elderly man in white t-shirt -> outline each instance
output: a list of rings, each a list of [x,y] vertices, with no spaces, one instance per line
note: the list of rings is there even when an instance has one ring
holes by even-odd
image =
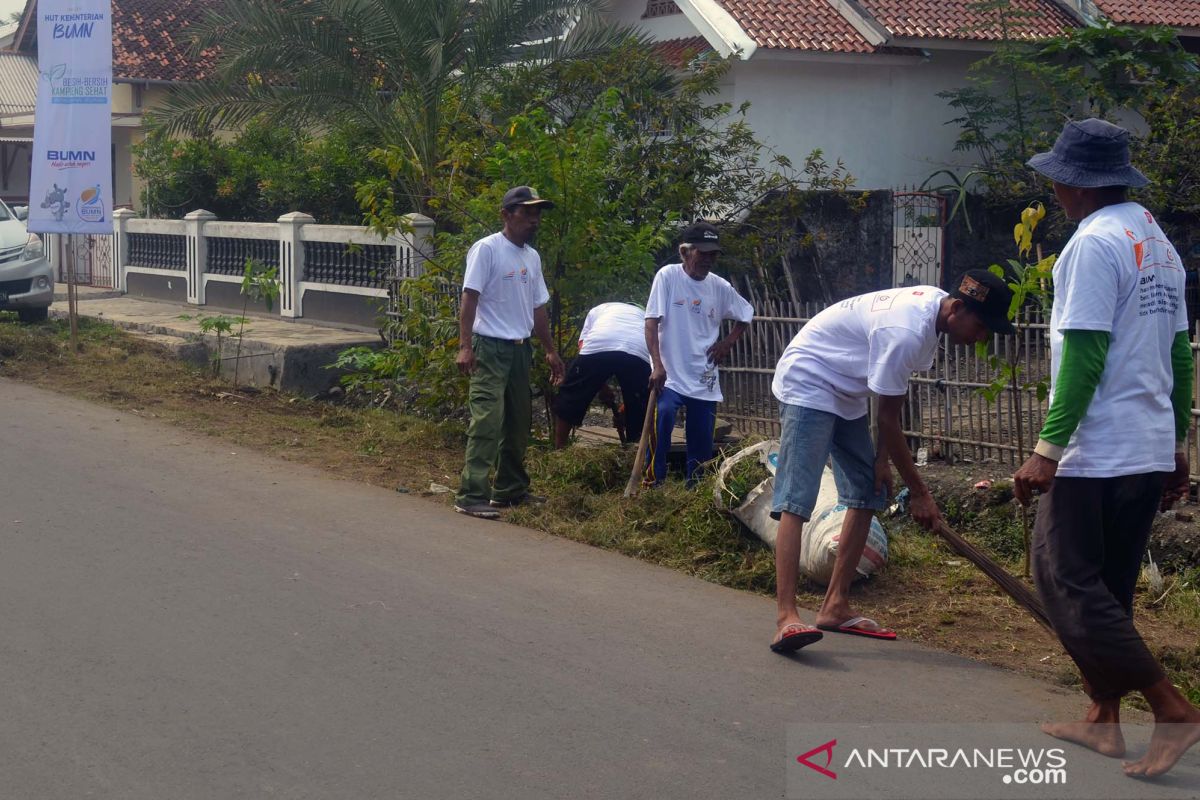
[[[651,360],[644,336],[644,309],[631,303],[609,302],[598,305],[590,310],[581,329],[578,356],[571,363],[554,403],[555,427],[555,446],[560,449],[567,445],[572,429],[581,425],[592,400],[600,393],[605,401],[609,403],[624,441],[637,440],[642,429],[648,398],[648,381],[651,370]],[[621,389],[622,403],[617,405],[607,382],[615,377]]]
[[[1124,764],[1126,775],[1154,778],[1168,771],[1188,748],[1200,741],[1200,713],[1171,682],[1136,630],[1133,620],[1134,590],[1156,511],[1188,493],[1190,471],[1185,447],[1191,423],[1193,363],[1184,295],[1185,277],[1180,257],[1148,209],[1128,199],[1127,190],[1149,182],[1130,162],[1127,130],[1098,119],[1067,123],[1051,152],[1036,155],[1028,164],[1053,181],[1054,192],[1067,217],[1080,223],[1054,266],[1054,295],[1051,322],[1053,397],[1035,452],[1013,477],[1017,499],[1028,503],[1034,490],[1045,492],[1039,501],[1031,551],[1035,582],[1057,635],[1079,668],[1092,703],[1083,721],[1042,725],[1045,733],[1086,746],[1112,758],[1124,755],[1125,745],[1118,720],[1124,695],[1139,691],[1150,705],[1156,722],[1147,753],[1138,761]]]
[[[459,350],[455,361],[463,374],[470,376],[469,400],[470,422],[467,434],[465,463],[454,510],[471,516],[489,519],[499,517],[499,509],[543,499],[529,493],[529,477],[524,466],[532,415],[530,373],[532,350],[529,339],[531,332],[541,341],[555,381],[560,382],[565,369],[553,343],[545,307],[550,297],[542,273],[539,253],[530,244],[539,226],[542,210],[554,206],[526,185],[508,190],[502,201],[503,230],[477,241],[468,251],[460,312]]]
[[[644,482],[657,486],[666,479],[668,454],[678,408],[686,408],[686,478],[689,487],[694,486],[700,465],[712,459],[717,405],[722,399],[717,366],[744,332],[753,317],[753,308],[725,279],[711,272],[721,251],[717,228],[706,222],[697,222],[684,230],[679,250],[682,263],[665,265],[655,275],[645,313],[645,339],[653,362],[650,384],[659,394],[656,406],[656,422]],[[730,333],[718,341],[721,323],[728,318],[736,321]]]
[[[819,640],[825,631],[889,640],[896,634],[851,610],[849,590],[865,546],[874,512],[885,507],[892,480],[889,455],[909,488],[911,516],[927,528],[939,521],[940,512],[916,469],[901,427],[901,412],[912,372],[931,368],[941,333],[958,345],[985,341],[992,332],[1011,333],[1014,328],[1006,316],[1013,293],[1002,279],[984,270],[970,270],[961,277],[952,294],[927,285],[876,292],[850,298],[819,313],[794,337],[778,363],[772,389],[780,403],[782,428],[771,516],[780,520],[776,543],[777,630],[770,649],[786,654]],[[840,503],[848,508],[841,530],[834,569],[813,629],[799,619],[796,598],[801,536],[804,523],[810,520],[825,466],[831,455]],[[867,419],[869,396],[878,395],[879,448],[872,442]]]

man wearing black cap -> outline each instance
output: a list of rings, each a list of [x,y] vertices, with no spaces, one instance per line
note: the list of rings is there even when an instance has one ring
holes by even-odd
[[[652,362],[650,386],[659,392],[651,454],[647,460],[646,481],[657,486],[666,479],[667,457],[678,408],[685,407],[686,475],[688,485],[693,487],[700,464],[712,459],[716,417],[715,405],[723,399],[716,365],[724,358],[752,320],[753,308],[725,279],[711,272],[721,251],[717,228],[706,222],[698,222],[685,229],[679,249],[682,263],[665,265],[656,273],[645,310],[645,335]],[[736,321],[730,334],[718,342],[720,326],[728,318]]]
[[[791,653],[822,638],[824,631],[891,640],[896,634],[850,609],[849,590],[866,544],[874,511],[885,508],[892,481],[889,455],[909,488],[911,516],[928,529],[934,527],[941,514],[915,466],[900,422],[911,373],[932,367],[940,334],[946,333],[954,344],[972,344],[986,340],[993,333],[1013,333],[1007,314],[1013,294],[1003,279],[985,270],[970,270],[960,277],[952,294],[927,285],[881,291],[850,298],[819,313],[793,338],[777,365],[772,390],[780,403],[782,426],[771,516],[780,521],[776,541],[777,631],[770,648],[779,653]],[[811,518],[825,465],[831,454],[840,503],[848,509],[840,533],[834,569],[814,629],[799,620],[796,597],[802,527]],[[871,394],[878,395],[878,449],[870,438],[867,403]]]
[[[561,382],[565,369],[552,341],[545,305],[549,299],[538,252],[529,244],[538,229],[543,208],[554,207],[526,185],[509,189],[502,201],[503,230],[477,241],[467,254],[460,314],[459,349],[456,362],[462,374],[470,376],[469,407],[471,420],[468,428],[465,464],[454,510],[479,518],[496,518],[501,508],[542,500],[529,492],[529,477],[523,464],[529,436],[532,412],[530,387],[531,331],[541,341],[555,382]],[[489,473],[494,470],[494,480],[489,483]]]
[[[1165,773],[1200,737],[1200,712],[1174,687],[1137,632],[1132,615],[1134,590],[1155,512],[1187,494],[1189,467],[1185,446],[1191,421],[1192,363],[1180,257],[1148,210],[1127,198],[1127,190],[1149,182],[1130,162],[1127,131],[1103,120],[1068,122],[1051,151],[1033,157],[1028,165],[1052,180],[1057,201],[1078,227],[1053,267],[1054,295],[1051,325],[1053,398],[1035,452],[1014,475],[1015,494],[1023,504],[1041,490],[1031,553],[1035,581],[1057,635],[1079,668],[1093,704],[1082,722],[1043,724],[1043,731],[1117,758],[1126,751],[1118,720],[1122,696],[1135,691],[1143,693],[1157,720],[1147,754],[1124,768],[1131,777],[1152,777]]]

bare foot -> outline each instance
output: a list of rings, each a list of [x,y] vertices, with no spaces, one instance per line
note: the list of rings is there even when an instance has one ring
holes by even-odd
[[[1179,721],[1156,721],[1148,751],[1143,758],[1135,762],[1125,762],[1124,767],[1125,774],[1132,777],[1158,777],[1169,771],[1188,749],[1200,741],[1200,710],[1193,708]]]
[[[1077,721],[1064,723],[1046,723],[1039,726],[1043,732],[1056,738],[1076,743],[1109,757],[1118,758],[1125,754],[1126,746],[1119,723]]]

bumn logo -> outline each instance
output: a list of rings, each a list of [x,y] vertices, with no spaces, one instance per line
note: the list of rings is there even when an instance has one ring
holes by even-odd
[[[96,152],[88,150],[47,150],[47,160],[54,161],[96,161]]]
[[[832,764],[833,758],[833,749],[837,744],[837,740],[833,739],[797,757],[798,762],[823,775],[831,779],[837,780],[837,774],[828,768]],[[823,766],[812,762],[809,759],[821,753],[825,753],[825,765]]]
[[[84,38],[88,39],[92,38],[95,22],[81,22],[72,24],[54,23],[52,30],[52,38],[57,39],[69,39]]]

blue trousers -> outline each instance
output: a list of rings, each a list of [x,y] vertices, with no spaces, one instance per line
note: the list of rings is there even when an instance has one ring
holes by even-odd
[[[689,486],[694,483],[699,466],[712,458],[714,441],[716,417],[716,402],[690,398],[664,387],[659,396],[655,410],[655,425],[650,444],[650,455],[647,459],[646,481],[660,484],[665,480],[667,472],[667,456],[671,446],[671,435],[674,428],[678,409],[682,406],[686,408],[685,432],[686,444],[686,475]]]

